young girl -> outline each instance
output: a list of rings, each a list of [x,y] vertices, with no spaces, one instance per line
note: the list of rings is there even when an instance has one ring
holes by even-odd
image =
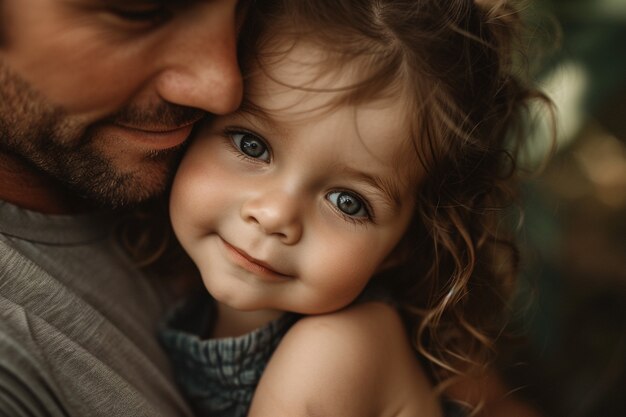
[[[517,26],[517,13],[506,2],[419,0],[282,0],[255,4],[243,38],[243,64],[247,92],[242,107],[233,114],[215,119],[197,134],[182,162],[173,185],[170,210],[175,233],[200,272],[209,295],[188,302],[173,314],[161,335],[183,389],[200,415],[223,416],[446,416],[436,393],[457,375],[464,375],[488,363],[493,336],[499,331],[516,270],[517,253],[502,216],[514,185],[514,150],[522,139],[511,134],[531,93],[511,74],[511,42]]]

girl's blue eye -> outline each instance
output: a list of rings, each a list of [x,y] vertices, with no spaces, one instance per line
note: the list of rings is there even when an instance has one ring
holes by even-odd
[[[360,197],[353,193],[345,191],[334,191],[327,194],[328,200],[332,203],[343,213],[352,217],[370,217],[365,204]]]
[[[242,153],[251,158],[261,160],[267,162],[270,160],[270,155],[268,147],[262,139],[250,133],[244,132],[239,133],[231,133],[231,137],[235,145]]]

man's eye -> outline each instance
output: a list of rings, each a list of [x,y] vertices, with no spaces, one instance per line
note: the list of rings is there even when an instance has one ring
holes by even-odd
[[[155,24],[161,23],[171,17],[172,11],[160,3],[150,2],[147,3],[122,5],[111,5],[109,9],[110,13],[121,19],[132,23]]]
[[[370,216],[366,205],[360,197],[354,193],[346,191],[334,191],[327,194],[328,200],[342,213],[350,217],[363,218],[369,218]]]
[[[230,135],[235,146],[244,154],[248,157],[266,162],[270,162],[270,153],[268,147],[265,143],[264,140],[250,133],[244,132],[232,133]]]

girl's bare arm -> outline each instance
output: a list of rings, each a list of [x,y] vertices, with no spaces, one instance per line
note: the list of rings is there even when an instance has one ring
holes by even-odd
[[[370,302],[356,305],[330,314],[307,317],[299,321],[287,334],[272,357],[255,393],[249,417],[319,417],[323,416],[362,417],[410,416],[437,417],[441,415],[437,400],[427,379],[412,350],[397,312],[387,304]]]

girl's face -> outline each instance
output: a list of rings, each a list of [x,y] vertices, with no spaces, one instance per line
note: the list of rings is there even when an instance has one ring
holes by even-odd
[[[321,76],[315,63],[321,51],[310,45],[299,45],[278,61],[253,74],[248,85],[247,100],[255,105],[216,119],[198,134],[183,160],[174,182],[171,199],[171,213],[174,229],[180,241],[199,269],[206,287],[218,301],[240,310],[275,310],[314,314],[334,311],[351,303],[360,293],[372,275],[394,261],[393,250],[409,224],[414,207],[414,195],[420,176],[414,167],[416,159],[405,130],[402,100],[381,100],[355,105],[328,106],[341,92],[313,92],[288,86],[330,89],[348,85],[356,80],[345,69]]]

